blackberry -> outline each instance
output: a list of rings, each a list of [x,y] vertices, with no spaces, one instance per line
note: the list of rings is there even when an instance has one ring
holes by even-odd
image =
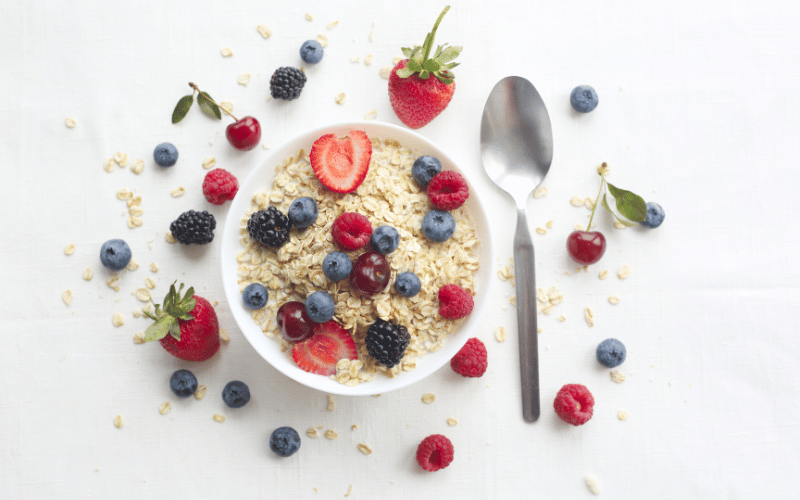
[[[270,80],[270,86],[271,96],[276,99],[293,100],[298,98],[307,79],[304,73],[297,68],[289,67],[279,67],[273,74]]]
[[[287,216],[280,212],[276,207],[270,206],[267,210],[263,210],[253,213],[247,223],[247,231],[252,238],[264,245],[277,248],[282,246],[288,240],[291,224]]]
[[[174,221],[170,225],[170,231],[177,241],[183,244],[206,244],[211,242],[214,237],[213,231],[217,225],[214,216],[206,211],[200,212],[190,210],[183,213]]]
[[[403,357],[410,342],[410,335],[405,327],[388,322],[379,318],[369,327],[365,340],[369,354],[377,361],[388,368],[390,368],[397,364]]]

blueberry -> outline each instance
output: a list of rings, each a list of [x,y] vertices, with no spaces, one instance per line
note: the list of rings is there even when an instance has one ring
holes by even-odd
[[[242,294],[242,299],[245,306],[252,310],[262,309],[266,304],[269,298],[268,291],[264,286],[259,283],[252,283],[245,288]]]
[[[419,156],[414,162],[412,168],[412,177],[421,188],[426,188],[432,178],[442,170],[442,166],[438,159],[430,156]]]
[[[422,232],[425,237],[431,241],[436,242],[444,242],[452,236],[455,230],[455,221],[452,215],[448,212],[436,210],[430,210],[424,217],[422,221]]]
[[[393,226],[384,225],[376,228],[371,235],[370,242],[373,249],[378,252],[385,255],[390,253],[397,249],[399,245],[400,236],[398,231]]]
[[[318,63],[322,60],[324,53],[322,45],[317,40],[308,40],[301,44],[300,53],[302,60],[308,64],[314,64]]]
[[[244,382],[238,381],[232,381],[227,383],[222,392],[222,399],[230,408],[238,408],[242,407],[248,403],[250,399],[250,392],[248,387]]]
[[[656,228],[660,226],[663,222],[665,217],[665,213],[662,207],[658,203],[652,202],[647,202],[647,213],[645,221],[639,222],[644,226],[650,228]]]
[[[180,369],[173,373],[170,379],[170,388],[175,395],[182,398],[188,397],[195,393],[198,386],[198,382],[194,374],[188,370]]]
[[[323,323],[328,321],[333,317],[335,309],[334,299],[327,293],[322,291],[316,291],[309,295],[305,302],[306,311],[308,318],[317,323]]]
[[[618,339],[610,338],[601,342],[596,349],[596,356],[598,361],[605,367],[612,368],[619,366],[626,360],[626,348]]]
[[[155,162],[162,167],[172,167],[177,162],[179,153],[176,147],[171,143],[165,142],[156,146],[153,154]]]
[[[300,437],[296,430],[287,426],[285,427],[281,427],[273,431],[269,439],[269,445],[271,450],[278,455],[282,457],[288,457],[294,454],[300,448],[301,442]]]
[[[323,273],[331,281],[339,281],[348,277],[352,271],[353,266],[350,257],[344,253],[336,251],[328,254],[323,261],[322,266]]]
[[[293,201],[288,210],[288,218],[292,226],[302,229],[307,228],[315,222],[318,216],[318,206],[315,200],[309,197],[302,197]]]
[[[127,266],[131,259],[132,253],[130,248],[124,240],[120,239],[113,239],[105,242],[102,246],[100,252],[100,259],[102,264],[107,268],[116,271],[122,270]]]
[[[412,297],[418,294],[421,289],[421,282],[418,276],[412,272],[403,272],[396,277],[394,286],[396,291],[401,295],[405,297]]]
[[[595,89],[587,85],[580,85],[573,89],[570,95],[570,101],[573,108],[577,111],[583,113],[587,113],[593,111],[597,106],[599,102],[599,99]]]

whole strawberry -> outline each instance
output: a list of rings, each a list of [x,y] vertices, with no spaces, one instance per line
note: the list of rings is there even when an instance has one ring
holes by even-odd
[[[155,321],[145,332],[145,341],[159,340],[162,346],[171,354],[181,359],[189,361],[204,361],[212,357],[218,350],[220,346],[218,318],[212,305],[204,298],[194,295],[194,288],[190,287],[182,299],[180,295],[184,285],[182,283],[177,291],[173,282],[162,306],[155,304],[155,313],[145,312],[146,315]]]
[[[434,37],[439,24],[450,7],[448,5],[441,13],[432,30],[427,36],[422,47],[411,48],[402,48],[403,53],[408,59],[401,60],[392,70],[389,81],[389,95],[391,104],[398,118],[411,129],[417,129],[426,125],[442,112],[448,105],[455,91],[454,75],[450,70],[459,64],[452,61],[458,56],[463,47],[439,45],[431,58]]]

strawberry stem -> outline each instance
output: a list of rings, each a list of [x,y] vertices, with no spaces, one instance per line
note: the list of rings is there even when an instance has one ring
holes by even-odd
[[[587,231],[591,231],[591,226],[594,215],[599,202],[600,195],[602,194],[605,183],[605,180],[601,172],[601,183],[600,190],[596,199],[593,205],[592,211],[589,222],[587,226]]]
[[[230,116],[236,121],[240,121],[234,115],[218,104],[206,94],[204,97],[205,98],[209,101],[215,105],[224,112]],[[191,87],[199,93],[203,93],[201,92],[198,86],[191,82],[189,82],[190,87]]]
[[[430,54],[437,29],[439,25],[443,18],[450,8],[449,4],[444,9],[440,15],[435,23],[433,28],[429,35],[429,39],[426,40],[425,52],[423,59],[423,63],[428,60]]]

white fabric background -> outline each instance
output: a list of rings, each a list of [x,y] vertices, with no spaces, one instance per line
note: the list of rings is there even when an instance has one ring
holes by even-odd
[[[480,380],[464,380],[446,367],[419,384],[378,398],[336,398],[336,412],[327,412],[325,395],[294,383],[267,365],[247,344],[222,304],[220,318],[232,339],[210,363],[185,365],[155,345],[134,345],[130,338],[147,323],[130,315],[140,304],[129,293],[153,275],[158,299],[175,278],[194,284],[202,296],[223,302],[217,244],[189,251],[163,242],[168,223],[187,208],[207,208],[200,190],[207,155],[242,179],[266,152],[235,153],[224,140],[224,123],[210,121],[195,108],[179,127],[168,122],[173,106],[192,80],[219,100],[232,100],[235,114],[258,116],[264,128],[263,143],[275,145],[310,127],[361,117],[375,107],[378,120],[396,124],[379,71],[407,44],[420,43],[443,6],[429,2],[134,2],[5,0],[0,8],[0,155],[2,162],[0,349],[0,495],[4,498],[323,498],[340,497],[354,484],[353,498],[589,498],[584,477],[596,474],[607,498],[787,498],[798,486],[800,428],[797,249],[800,238],[793,224],[797,207],[799,136],[797,6],[775,1],[671,1],[453,2],[437,40],[465,46],[450,108],[421,132],[449,152],[469,175],[496,222],[492,234],[499,266],[508,262],[515,222],[512,202],[485,179],[478,154],[480,114],[491,87],[502,77],[515,74],[530,78],[548,105],[555,137],[555,156],[544,198],[528,202],[531,230],[553,219],[556,226],[544,236],[534,233],[539,286],[556,285],[566,297],[553,316],[539,317],[543,416],[533,426],[521,420],[514,308],[509,305],[510,283],[497,282],[479,334],[489,348],[489,372]],[[587,223],[589,211],[569,205],[571,196],[594,196],[598,186],[594,167],[604,160],[612,167],[611,181],[664,205],[667,221],[656,231],[613,229],[607,214],[599,213],[599,227],[610,241],[607,255],[587,273],[573,274],[563,244],[574,223]],[[299,65],[299,45],[322,32],[331,38],[322,64],[309,69],[309,82],[297,102],[266,102],[269,75],[280,65]],[[571,381],[586,384],[596,397],[595,417],[579,429],[562,424],[548,406],[560,386]],[[120,293],[108,289],[97,255],[100,244],[114,236],[127,239],[142,267],[124,276]],[[455,442],[456,460],[447,470],[423,474],[413,459],[418,441],[432,433],[444,433]],[[613,335],[627,344],[626,382],[616,385],[592,358],[597,342]],[[168,375],[186,365],[210,388],[204,401],[177,401],[168,390]],[[268,433],[284,424],[300,430],[304,443],[295,458],[279,460],[266,448]],[[128,230],[115,191],[124,186],[143,195],[144,227]],[[590,115],[576,115],[568,105],[569,90],[584,82],[597,88],[601,105]],[[241,411],[228,411],[218,394],[231,378],[248,382],[253,400]],[[119,150],[148,161],[143,175],[103,171],[102,162]],[[177,167],[163,172],[154,167],[150,151],[163,140],[177,144],[181,154]],[[313,424],[338,431],[337,440],[307,439],[303,431]],[[595,308],[598,325],[589,329],[581,315],[586,305]],[[496,327],[507,326],[510,338],[502,345],[493,339]],[[350,56],[376,55],[372,66],[350,63]],[[626,282],[614,276],[623,263],[634,271]],[[76,293],[71,308],[59,298],[66,287]],[[267,41],[255,29],[263,22],[275,31]],[[375,452],[366,457],[355,449],[358,442],[368,443]],[[254,75],[247,88],[235,82],[243,71]],[[126,325],[114,329],[111,314],[124,313]],[[183,184],[187,195],[173,200],[168,192]],[[80,278],[88,264],[96,269],[91,283]],[[156,409],[170,399],[173,411],[162,417]],[[431,406],[419,401],[426,391],[438,396]],[[337,92],[348,94],[345,106],[333,103]],[[78,245],[72,257],[62,254],[68,242]],[[118,413],[126,420],[121,430],[111,424]],[[613,274],[606,282],[596,278],[602,268]],[[606,302],[612,293],[622,297],[618,307]],[[628,421],[617,420],[619,408],[631,412]],[[78,120],[74,130],[63,126],[67,116]],[[217,412],[227,415],[223,425],[210,419]],[[219,55],[226,45],[235,51],[231,59]],[[212,209],[221,222],[226,207]]]

